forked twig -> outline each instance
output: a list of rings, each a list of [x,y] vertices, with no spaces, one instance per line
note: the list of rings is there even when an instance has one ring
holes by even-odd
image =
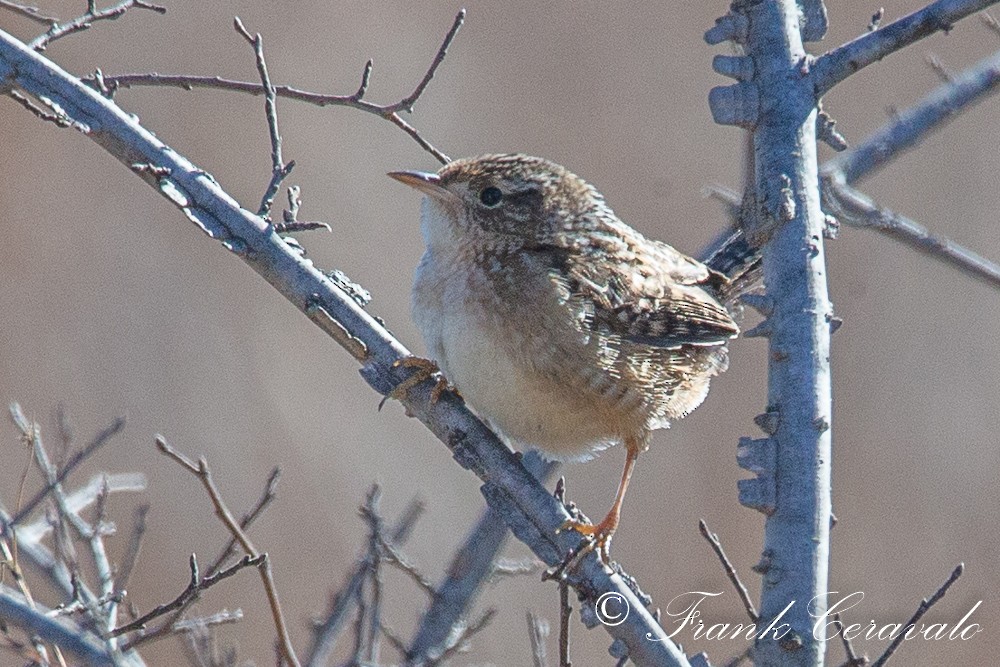
[[[258,551],[226,506],[213,480],[207,461],[202,457],[196,464],[185,456],[170,447],[162,436],[156,436],[156,445],[160,452],[172,459],[199,479],[209,496],[215,509],[216,514],[241,546],[246,554],[254,559],[264,556],[263,561],[257,568],[261,578],[268,600],[278,637],[279,646],[285,660],[295,667],[299,667],[299,662],[292,645],[271,570],[270,559]]]
[[[124,0],[115,5],[99,10],[96,6],[96,0],[88,0],[88,10],[82,15],[72,20],[61,23],[55,20],[47,31],[29,43],[29,47],[37,51],[43,51],[53,42],[68,35],[88,29],[96,22],[104,20],[114,20],[120,17],[133,7],[150,10],[162,14],[168,10],[164,7],[140,0]]]
[[[466,13],[464,9],[458,12],[450,28],[422,79],[411,93],[397,102],[383,105],[372,103],[365,98],[373,67],[372,60],[367,61],[362,76],[361,86],[352,95],[334,95],[311,92],[284,85],[273,86],[273,95],[320,106],[346,106],[379,116],[400,128],[442,164],[449,162],[450,158],[431,144],[411,125],[402,118],[401,113],[410,113],[418,100],[436,74],[465,19]],[[151,72],[116,75],[102,75],[103,84],[113,90],[117,87],[150,86],[168,86],[191,90],[195,88],[207,88],[255,94],[268,94],[265,84],[207,76],[181,75],[164,75]],[[82,80],[91,85],[97,85],[97,78],[93,76]]]

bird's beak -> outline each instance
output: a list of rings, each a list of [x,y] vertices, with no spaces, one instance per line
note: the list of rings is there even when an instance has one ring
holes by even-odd
[[[427,195],[440,199],[449,199],[454,195],[445,187],[441,183],[440,177],[433,173],[407,170],[390,172],[387,175],[396,180],[420,191]]]

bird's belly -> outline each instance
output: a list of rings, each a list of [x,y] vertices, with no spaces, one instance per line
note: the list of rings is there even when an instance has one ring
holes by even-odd
[[[621,438],[621,430],[598,394],[583,390],[568,368],[563,379],[538,370],[539,355],[546,355],[537,340],[518,345],[517,332],[506,326],[502,333],[474,308],[463,307],[445,313],[438,323],[440,365],[445,374],[477,412],[519,445],[537,447],[555,459],[585,459]],[[549,342],[542,339],[542,347]]]

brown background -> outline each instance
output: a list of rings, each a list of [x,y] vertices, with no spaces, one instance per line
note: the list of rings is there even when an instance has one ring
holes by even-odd
[[[176,594],[186,584],[188,553],[212,558],[224,534],[195,480],[152,451],[155,432],[192,455],[206,454],[232,507],[248,507],[274,464],[283,468],[280,499],[251,534],[272,557],[297,647],[307,647],[309,618],[320,613],[363,545],[364,528],[355,510],[374,479],[385,485],[383,508],[391,516],[417,495],[429,510],[407,552],[434,581],[482,506],[477,481],[395,403],[377,413],[378,398],[359,378],[353,361],[244,265],[208,239],[156,193],[80,134],[41,123],[9,101],[1,105],[0,400],[21,402],[56,444],[53,414],[64,404],[82,442],[117,415],[129,415],[127,430],[86,468],[147,473],[151,529],[128,595],[143,610]],[[831,590],[867,594],[849,621],[902,622],[961,560],[969,571],[930,617],[953,623],[978,600],[984,601],[974,617],[986,630],[967,642],[908,642],[899,664],[988,664],[1000,646],[998,401],[1000,293],[869,232],[847,228],[829,248],[832,299],[845,324],[834,340],[835,419],[834,500],[840,523],[833,533]],[[469,4],[469,20],[412,121],[450,156],[517,150],[552,157],[597,184],[623,219],[646,233],[694,253],[725,224],[720,207],[701,195],[704,185],[740,183],[742,134],[713,124],[705,101],[710,87],[727,82],[710,70],[713,49],[701,37],[727,3],[518,2]],[[264,36],[273,80],[325,92],[352,92],[367,57],[376,61],[370,97],[382,102],[400,99],[420,78],[459,5],[441,2],[170,2],[166,17],[141,11],[53,45],[47,54],[73,73],[141,71],[213,74],[256,80],[251,52],[230,27],[234,13]],[[757,433],[750,419],[765,406],[764,343],[743,339],[733,344],[732,365],[701,410],[656,439],[639,467],[614,552],[661,605],[686,590],[725,591],[706,609],[708,621],[743,621],[742,610],[696,526],[706,517],[757,597],[758,578],[749,571],[760,554],[762,517],[736,503],[736,440]],[[291,181],[303,186],[303,218],[329,220],[335,231],[302,238],[319,267],[342,269],[375,295],[371,307],[407,345],[422,349],[408,314],[409,278],[421,252],[416,195],[383,175],[397,168],[435,168],[435,162],[394,126],[357,111],[280,103],[286,157],[299,163]],[[997,234],[1000,105],[993,101],[977,107],[862,186],[880,201],[990,257],[1000,258]],[[256,208],[270,170],[261,99],[218,92],[145,89],[121,92],[118,101],[167,143],[210,172],[247,208]],[[855,76],[827,97],[826,106],[854,142],[887,120],[887,107],[905,108],[939,81],[922,59],[932,52],[957,72],[993,51],[1000,42],[973,18]],[[500,608],[497,620],[458,664],[527,665],[526,608],[556,620],[557,593],[531,577],[490,588],[480,605]],[[197,611],[242,607],[246,620],[221,632],[245,659],[271,664],[272,630],[257,580],[248,572],[211,591]],[[607,508],[619,473],[622,453],[612,450],[592,464],[566,467],[572,497],[593,515]],[[386,620],[406,638],[425,600],[409,581],[390,575]],[[874,4],[831,2],[831,31],[817,51],[863,32]],[[10,508],[25,457],[11,426],[3,427],[0,494]],[[575,631],[575,664],[608,664],[606,633]],[[717,664],[743,649],[741,643],[697,643],[684,634],[686,648],[708,648]],[[171,639],[145,652],[150,664],[177,664],[178,644]],[[0,10],[0,26],[27,39],[36,27]],[[887,22],[921,6],[920,0],[884,1]],[[73,16],[84,2],[41,2],[53,14]],[[133,500],[115,499],[112,512],[125,529]],[[114,555],[122,554],[124,537],[110,541]],[[859,646],[877,656],[879,643]]]

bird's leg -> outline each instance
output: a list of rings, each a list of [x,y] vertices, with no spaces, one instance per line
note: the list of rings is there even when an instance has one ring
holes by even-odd
[[[435,378],[435,384],[431,394],[431,403],[437,403],[444,392],[449,390],[459,396],[457,391],[441,374],[438,364],[430,359],[414,356],[408,356],[393,362],[393,368],[403,367],[416,369],[417,370],[401,382],[388,394],[387,398],[402,400],[412,388],[428,379]]]
[[[596,525],[574,519],[569,519],[561,526],[560,530],[571,529],[583,535],[591,537],[593,542],[585,551],[596,550],[602,562],[606,564],[610,563],[609,552],[611,540],[619,524],[623,501],[641,447],[631,438],[625,438],[625,445],[627,456],[623,472],[614,503],[605,518]]]

